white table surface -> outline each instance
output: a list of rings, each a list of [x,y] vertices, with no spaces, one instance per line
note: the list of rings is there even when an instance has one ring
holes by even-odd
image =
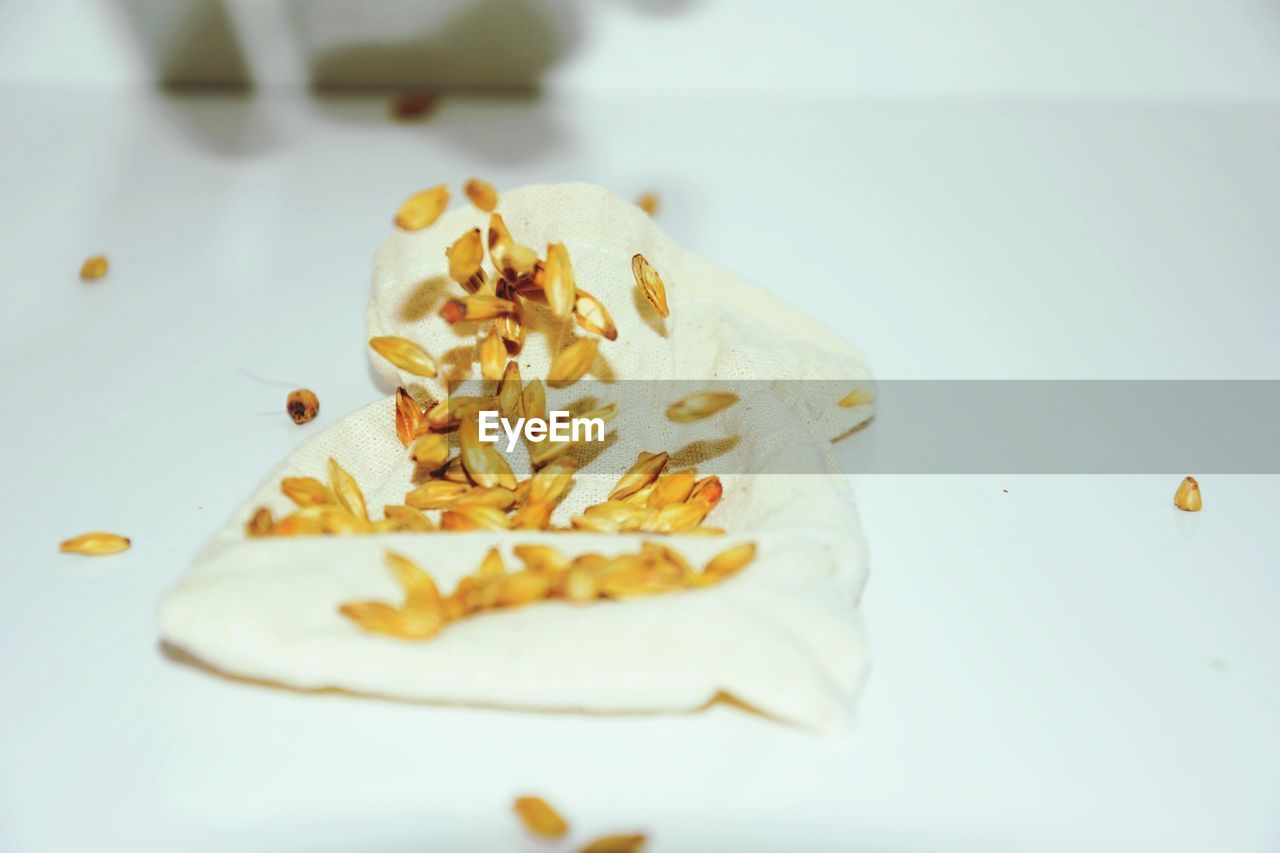
[[[528,714],[306,695],[230,682],[166,657],[158,647],[154,608],[196,549],[272,465],[300,440],[379,395],[365,361],[363,318],[371,254],[406,192],[478,173],[503,187],[536,180],[592,179],[631,197],[649,188],[662,194],[661,222],[683,243],[834,323],[867,354],[880,378],[1280,378],[1276,236],[1280,231],[1280,107],[1277,103],[675,100],[450,101],[426,124],[388,123],[383,99],[208,98],[0,89],[6,131],[0,137],[0,368],[4,566],[0,576],[0,849],[304,851],[550,849],[522,837],[507,808],[513,794],[539,791],[570,817],[578,841],[603,830],[647,829],[654,850],[1265,851],[1280,849],[1279,477],[1201,476],[1206,510],[1192,517],[1169,506],[1178,477],[867,477],[856,483],[873,562],[864,604],[875,660],[856,729],[846,738],[816,738],[725,707],[694,715],[615,718]],[[118,530],[135,538],[129,553],[98,561],[57,554],[57,541],[86,529]],[[323,403],[317,422],[297,428],[280,411],[287,389],[312,386]],[[80,260],[98,250],[110,255],[111,275],[93,286],[77,280]]]

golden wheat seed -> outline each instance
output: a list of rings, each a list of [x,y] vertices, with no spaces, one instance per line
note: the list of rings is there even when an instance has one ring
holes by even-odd
[[[663,452],[655,454],[641,454],[634,465],[620,479],[608,496],[610,501],[619,501],[645,487],[656,480],[667,464],[669,457],[668,453]]]
[[[511,518],[511,528],[521,530],[537,530],[546,529],[549,525],[554,508],[552,504],[528,502],[519,507]]]
[[[517,558],[521,560],[524,565],[525,570],[537,573],[555,575],[567,570],[570,565],[569,559],[557,549],[551,546],[539,544],[525,544],[514,546],[513,552]]]
[[[547,415],[545,387],[540,379],[535,379],[530,381],[523,391],[522,396],[522,409],[526,418],[545,420]]]
[[[404,591],[405,595],[404,608],[439,612],[441,605],[441,597],[437,587],[430,575],[410,559],[400,554],[390,551],[385,551],[384,558],[393,575]]]
[[[478,418],[468,417],[460,423],[458,432],[460,455],[464,467],[468,475],[477,485],[489,487],[498,486],[514,491],[517,486],[517,481],[506,460],[493,444],[481,441],[479,435]]]
[[[96,281],[106,276],[109,270],[109,264],[107,258],[102,255],[96,255],[88,258],[83,262],[79,274],[82,281]]]
[[[666,506],[656,511],[656,517],[641,528],[646,531],[658,533],[673,533],[684,532],[697,526],[705,518],[710,508],[703,504],[693,502]]]
[[[446,435],[438,433],[427,433],[414,440],[410,450],[410,454],[416,464],[426,471],[436,471],[445,465],[449,458],[449,443]]]
[[[317,479],[310,477],[286,477],[281,480],[280,488],[283,495],[299,507],[320,506],[334,503],[334,498],[329,488]]]
[[[102,532],[89,532],[68,539],[60,543],[59,548],[60,552],[94,556],[100,556],[114,554],[128,549],[131,545],[131,539],[117,534]]]
[[[277,520],[272,530],[272,536],[293,536],[318,535],[325,532],[323,514],[326,508],[322,506],[308,506],[300,508],[294,512]]]
[[[576,285],[572,267],[567,250],[563,243],[548,244],[546,262],[543,277],[543,288],[548,306],[555,315],[563,318],[568,316],[574,309],[576,294]]]
[[[408,447],[413,440],[419,429],[422,419],[422,413],[417,403],[403,386],[397,388],[395,410],[395,429],[397,437],[403,446]]]
[[[616,340],[618,332],[615,324],[603,303],[587,292],[578,289],[573,307],[575,322],[580,326],[588,331],[602,336],[611,341]]]
[[[556,388],[562,388],[571,385],[583,376],[590,368],[597,354],[599,338],[583,338],[562,349],[553,360],[547,375],[547,384]]]
[[[435,526],[420,510],[404,505],[385,505],[384,510],[384,519],[394,522],[394,529],[404,532],[430,532],[435,530]]]
[[[450,278],[469,292],[474,293],[484,282],[482,276],[482,267],[484,256],[484,245],[480,229],[476,228],[462,234],[446,251]]]
[[[454,506],[441,514],[441,530],[460,532],[476,530],[505,530],[510,528],[510,520],[504,511],[492,506],[477,505]]]
[[[559,839],[568,833],[568,824],[553,807],[540,797],[532,796],[521,796],[514,801],[514,810],[526,828],[531,832],[541,837],[552,839]]]
[[[651,216],[656,215],[659,207],[659,198],[655,193],[649,192],[643,194],[637,199],[636,203],[643,211]]]
[[[509,355],[515,356],[521,352],[527,331],[521,320],[521,308],[516,302],[516,310],[512,313],[494,319],[494,325],[503,341]]]
[[[459,496],[452,506],[457,507],[475,505],[489,506],[503,510],[509,510],[515,503],[515,491],[500,487],[492,487],[476,486]]]
[[[740,400],[734,393],[706,391],[693,394],[685,397],[668,407],[666,414],[667,418],[678,423],[691,423],[713,415],[731,406]]]
[[[403,202],[394,218],[396,226],[407,231],[417,231],[432,225],[444,210],[448,203],[450,195],[446,185],[442,184],[414,194]]]
[[[639,853],[647,842],[647,835],[640,833],[620,834],[603,836],[595,839],[582,848],[580,853]]]
[[[660,508],[671,504],[682,503],[688,500],[696,483],[696,470],[684,470],[661,476],[655,481],[644,502],[645,506],[652,508]]]
[[[664,318],[669,316],[669,311],[665,287],[661,278],[657,272],[642,254],[635,254],[632,260],[632,268],[634,279],[645,297],[659,315]]]
[[[621,531],[621,526],[618,522],[604,516],[578,515],[570,518],[570,524],[573,529],[590,532],[607,533],[615,533]]]
[[[707,506],[708,510],[717,505],[723,494],[723,487],[718,476],[712,475],[696,483],[688,499],[689,502],[698,502]]]
[[[575,567],[569,571],[564,584],[564,597],[570,601],[580,603],[595,600],[599,595],[599,586],[595,572],[588,569]]]
[[[340,465],[334,458],[330,457],[328,461],[328,475],[329,485],[338,506],[344,509],[354,517],[368,522],[368,516],[364,498],[355,478]]]
[[[1174,505],[1181,510],[1192,512],[1202,511],[1202,500],[1198,482],[1194,476],[1187,476],[1180,484],[1175,494]]]
[[[412,374],[429,378],[435,377],[437,373],[436,364],[429,354],[419,345],[402,337],[392,336],[375,336],[368,341],[371,348],[389,362],[398,368]]]
[[[464,183],[464,192],[474,205],[480,210],[487,213],[491,213],[498,204],[498,193],[492,184],[477,178],[471,178]]]
[[[507,351],[496,329],[491,327],[489,332],[481,341],[478,346],[478,353],[482,374],[485,379],[497,381],[503,379],[507,360]]]
[[[423,510],[443,509],[451,506],[464,494],[473,487],[468,483],[460,483],[447,480],[430,480],[405,495],[405,504],[413,508]]]
[[[497,398],[498,410],[502,417],[515,421],[520,415],[522,403],[522,380],[518,363],[512,359],[506,366],[499,384]]]
[[[837,403],[837,405],[844,408],[852,408],[869,403],[872,399],[870,392],[865,389],[860,388],[856,388],[843,397]]]
[[[270,536],[275,525],[274,517],[269,509],[265,507],[259,507],[245,523],[244,528],[245,535],[252,538]]]
[[[446,431],[456,428],[462,419],[494,405],[495,401],[493,397],[455,396],[439,402],[426,413],[425,422],[428,429],[435,431]]]
[[[296,424],[303,424],[312,420],[317,416],[319,409],[319,401],[314,392],[308,389],[299,389],[291,392],[287,395],[286,410]]]
[[[543,468],[529,479],[529,499],[530,503],[555,504],[571,486],[576,466],[569,460],[561,460]]]
[[[491,213],[487,241],[491,260],[502,276],[512,282],[530,275],[538,262],[537,254],[530,248],[517,243],[512,238],[500,213]]]
[[[701,573],[703,579],[711,581],[718,581],[736,574],[748,565],[755,559],[757,552],[757,547],[755,543],[744,543],[732,547],[718,554],[708,561]]]
[[[463,321],[475,321],[492,319],[512,313],[516,310],[515,302],[495,296],[477,293],[462,298],[447,301],[438,313],[444,319],[451,324]]]
[[[531,603],[546,598],[551,589],[551,581],[543,575],[526,571],[519,571],[510,574],[503,578],[497,600],[497,605],[501,607],[515,607]]]

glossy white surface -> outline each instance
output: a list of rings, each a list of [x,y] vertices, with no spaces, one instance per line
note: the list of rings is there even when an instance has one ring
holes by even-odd
[[[683,243],[838,325],[886,378],[1279,378],[1274,237],[1280,224],[1280,110],[1274,102],[1142,104],[712,100],[449,101],[427,124],[391,125],[380,100],[203,99],[9,90],[0,95],[4,115],[0,344],[0,446],[5,447],[0,638],[0,850],[187,850],[528,849],[506,808],[512,794],[539,791],[565,810],[577,833],[647,828],[657,851],[712,849],[1009,850],[1269,851],[1280,845],[1278,548],[1279,477],[1201,477],[1207,509],[1193,518],[1168,505],[1179,477],[871,478],[858,483],[873,569],[865,602],[874,663],[858,727],[847,740],[820,740],[723,707],[696,716],[604,719],[428,707],[289,693],[225,681],[168,658],[156,647],[154,603],[224,516],[301,437],[376,397],[362,335],[370,256],[406,191],[479,173],[503,186],[534,180],[594,179],[627,196],[658,189],[662,223]],[[92,527],[133,535],[128,554],[98,561],[56,554],[59,539]],[[319,420],[297,428],[281,412],[286,391],[311,386],[323,401]],[[86,286],[75,277],[83,256],[108,253],[110,277]]]

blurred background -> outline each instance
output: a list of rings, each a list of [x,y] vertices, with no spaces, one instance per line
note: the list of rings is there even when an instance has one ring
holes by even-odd
[[[384,394],[371,379],[363,323],[374,251],[402,200],[424,187],[477,176],[498,185],[585,179],[631,199],[655,193],[657,222],[681,243],[834,326],[865,353],[879,379],[1280,379],[1280,5],[1275,0],[0,0],[0,851],[531,849],[507,814],[511,796],[537,791],[557,803],[584,834],[645,828],[658,851],[1280,850],[1280,577],[1275,571],[1276,477],[1223,477],[1212,472],[1173,472],[1168,477],[865,477],[855,484],[872,555],[865,605],[874,672],[847,738],[817,739],[728,708],[677,717],[583,718],[309,696],[227,682],[166,656],[156,644],[155,603],[254,484],[300,441]],[[117,530],[134,538],[126,554],[95,562],[56,553],[56,543],[85,529]],[[320,417],[297,427],[284,413],[284,395],[309,386],[320,398]],[[1181,514],[1170,505],[1183,473],[1197,473],[1205,512]],[[83,283],[81,262],[105,254],[105,279]]]

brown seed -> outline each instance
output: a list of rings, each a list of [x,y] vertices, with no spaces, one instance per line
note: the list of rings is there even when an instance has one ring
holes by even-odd
[[[1198,482],[1193,476],[1187,476],[1180,484],[1175,494],[1174,505],[1181,510],[1192,512],[1202,511],[1202,500]]]
[[[427,352],[419,345],[402,337],[390,336],[378,336],[370,339],[369,344],[377,353],[398,368],[412,374],[429,378],[435,377],[437,373],[435,362]]]
[[[128,549],[131,545],[131,540],[126,537],[111,533],[103,532],[89,532],[68,539],[60,543],[59,548],[60,552],[94,556],[98,556],[114,554]]]
[[[610,501],[619,501],[643,488],[656,480],[667,464],[669,456],[665,451],[657,454],[647,455],[641,454],[637,461],[623,476],[608,496]]]
[[[412,508],[426,510],[447,508],[451,506],[464,494],[472,488],[469,484],[453,482],[446,480],[430,480],[405,495],[405,503]]]
[[[280,486],[282,493],[299,507],[316,506],[321,506],[334,503],[334,498],[329,488],[318,480],[311,477],[287,477],[282,479]]]
[[[679,423],[691,423],[710,416],[738,402],[739,397],[734,393],[706,391],[693,394],[685,397],[668,407],[666,414],[669,420]]]
[[[492,212],[487,239],[490,257],[494,265],[506,280],[513,282],[532,273],[538,261],[536,253],[531,249],[515,242],[511,236],[500,214]]]
[[[650,192],[642,194],[637,200],[635,204],[651,216],[656,215],[659,205],[659,197],[655,194]]]
[[[520,318],[521,310],[517,302],[515,313],[501,316],[494,320],[494,325],[503,341],[509,355],[518,355],[523,346],[527,331]]]
[[[449,443],[446,435],[438,433],[428,433],[419,437],[413,443],[409,454],[420,467],[428,471],[435,471],[439,469],[449,460]]]
[[[246,536],[251,538],[271,535],[275,523],[271,511],[265,507],[259,507],[246,522],[244,527]]]
[[[459,483],[469,486],[474,485],[466,473],[465,469],[462,464],[460,456],[454,456],[437,475],[443,479],[450,482]]]
[[[483,284],[482,267],[484,256],[484,246],[480,229],[476,228],[464,233],[446,251],[450,278],[456,282],[472,294]]]
[[[839,400],[837,405],[844,408],[852,408],[869,403],[872,399],[870,392],[865,389],[860,388],[856,388]]]
[[[451,324],[463,321],[474,321],[491,319],[514,312],[516,307],[514,302],[494,296],[479,293],[467,296],[460,300],[455,299],[447,301],[438,313],[444,319]]]
[[[719,581],[736,574],[752,562],[755,558],[757,551],[756,543],[744,543],[725,550],[711,559],[704,567],[702,573],[702,579],[710,581]]]
[[[529,831],[543,838],[557,839],[566,835],[568,831],[567,822],[542,798],[534,796],[523,796],[516,799],[513,806],[517,815]]]
[[[108,273],[109,267],[108,261],[106,257],[102,255],[96,255],[88,258],[83,262],[80,271],[80,278],[84,281],[94,281],[103,278]]]
[[[481,486],[500,486],[513,491],[517,486],[516,479],[505,459],[493,444],[481,441],[479,435],[478,418],[468,417],[460,423],[458,437],[462,464],[472,481]]]
[[[368,521],[368,516],[363,495],[354,477],[341,466],[334,458],[330,457],[328,461],[328,474],[329,486],[338,505],[357,519]]]
[[[299,389],[288,393],[285,409],[296,424],[301,424],[309,422],[317,416],[319,408],[319,402],[315,393],[308,389]]]
[[[567,317],[574,308],[576,295],[576,286],[572,266],[566,249],[563,243],[548,244],[546,262],[543,279],[543,288],[549,308],[558,317]]]
[[[574,316],[577,324],[588,331],[602,336],[611,341],[617,339],[617,328],[604,305],[592,295],[578,288],[574,308]]]
[[[406,121],[424,119],[433,112],[438,102],[438,94],[431,92],[420,91],[402,93],[393,100],[390,108],[390,112],[393,118]]]
[[[496,381],[502,379],[505,372],[507,357],[506,349],[495,328],[491,328],[489,332],[481,341],[478,346],[478,351],[482,374],[485,379]]]
[[[507,364],[500,381],[497,398],[498,409],[501,416],[513,421],[520,416],[522,401],[522,381],[518,364],[514,359]]]
[[[384,519],[395,522],[395,529],[404,532],[430,532],[435,530],[434,524],[419,510],[408,506],[398,505],[386,505],[384,509]]]
[[[483,212],[492,212],[498,203],[498,194],[495,188],[487,182],[477,178],[470,178],[464,185],[464,192],[474,205]]]
[[[455,506],[441,514],[441,530],[460,532],[476,530],[505,530],[510,528],[510,521],[505,512],[494,507],[481,505],[468,505],[464,506]]]
[[[418,432],[423,418],[422,413],[417,403],[403,386],[397,388],[396,396],[395,429],[402,446],[408,447],[413,441],[415,436]]]
[[[573,384],[586,373],[594,361],[597,353],[599,340],[595,338],[583,338],[562,349],[553,360],[548,372],[546,383],[552,387],[563,388]]]
[[[522,395],[522,407],[525,417],[532,419],[536,418],[545,420],[547,415],[545,387],[540,379],[533,379],[524,389]]]
[[[394,218],[396,226],[407,231],[417,231],[432,225],[444,210],[448,203],[450,195],[446,185],[442,184],[414,194],[404,201]]]
[[[582,848],[580,853],[640,853],[647,841],[647,836],[641,833],[619,834],[600,837],[592,841]]]
[[[657,272],[642,254],[636,254],[632,260],[632,267],[634,279],[646,298],[658,314],[664,318],[669,316],[669,311],[665,288],[661,278]]]

